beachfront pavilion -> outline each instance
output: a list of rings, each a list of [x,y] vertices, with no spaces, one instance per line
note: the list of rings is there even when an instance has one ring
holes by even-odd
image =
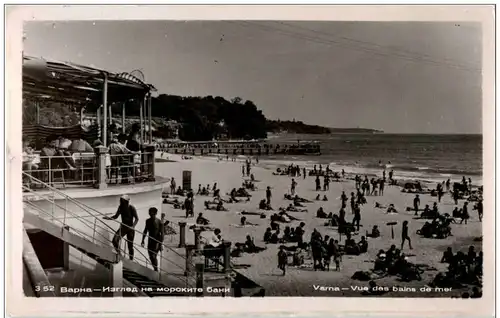
[[[34,107],[35,117],[35,125],[23,125],[23,137],[42,140],[49,135],[60,135],[60,133],[73,135],[78,139],[78,133],[81,139],[86,139],[91,145],[93,140],[97,139],[101,140],[104,147],[109,146],[109,128],[112,122],[111,105],[116,110],[121,104],[121,132],[125,134],[126,105],[135,102],[140,104],[140,140],[143,145],[152,145],[152,129],[145,130],[146,126],[151,127],[151,96],[156,90],[153,85],[148,84],[130,73],[114,73],[104,70],[67,62],[53,61],[35,57],[23,56],[23,102],[25,107]],[[40,125],[40,105],[48,104],[57,103],[70,106],[80,112],[80,124],[73,127],[48,127]],[[81,128],[84,110],[96,110],[97,128],[92,137]],[[154,166],[154,154],[151,162]]]

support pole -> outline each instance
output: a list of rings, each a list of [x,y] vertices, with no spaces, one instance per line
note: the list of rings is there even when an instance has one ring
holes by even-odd
[[[101,140],[102,138],[102,130],[101,113],[101,107],[100,105],[97,109],[96,115],[98,128],[98,136]]]
[[[123,102],[122,105],[122,132],[124,135],[126,131],[125,126],[125,119],[126,113],[125,106],[125,102]]]
[[[110,268],[111,282],[113,288],[114,286],[113,297],[122,297],[123,279],[123,262],[121,261],[119,262],[110,264]]]
[[[145,102],[146,98],[143,98],[145,99],[141,102],[140,109],[140,138],[141,144],[143,143],[144,139],[144,135],[143,118],[143,109]]]
[[[151,93],[148,93],[148,108],[149,126],[149,144],[151,144],[153,143],[152,134],[152,104]]]
[[[39,102],[37,101],[35,101],[36,113],[36,124],[39,125],[40,123],[40,113]]]
[[[107,111],[108,111],[107,107],[107,103],[108,83],[108,78],[106,73],[104,73],[104,78],[103,97],[103,139],[102,141],[104,146],[107,147]]]
[[[186,240],[186,222],[179,222],[179,229],[180,227],[179,233],[180,237],[179,238],[179,248],[185,247]]]
[[[83,125],[83,119],[84,107],[82,106],[80,110],[80,125]]]
[[[112,121],[112,107],[110,104],[109,109],[109,124],[110,126],[113,122]]]

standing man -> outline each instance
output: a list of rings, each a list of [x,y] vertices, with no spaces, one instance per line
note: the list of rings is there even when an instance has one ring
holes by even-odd
[[[476,208],[478,213],[480,223],[481,221],[482,223],[483,211],[483,204],[482,199],[480,199],[477,204]]]
[[[171,193],[172,195],[175,194],[176,188],[176,182],[174,177],[172,177],[170,185]]]
[[[306,173],[306,169],[304,166],[303,171],[303,179],[306,179],[307,174]]]
[[[266,192],[266,199],[267,201],[266,203],[269,207],[271,204],[271,199],[272,195],[271,191],[270,186],[268,186]]]
[[[418,216],[418,212],[420,203],[419,195],[417,193],[413,201],[413,205],[415,212],[415,216]]]
[[[156,207],[151,207],[149,211],[150,218],[145,221],[145,227],[143,233],[141,245],[143,248],[146,235],[150,234],[149,235],[147,248],[150,260],[155,271],[158,271],[158,263],[157,256],[158,252],[162,249],[162,244],[164,237],[164,226],[161,220],[156,217],[158,211]]]
[[[291,188],[291,194],[292,196],[295,195],[295,191],[297,184],[297,183],[292,177]]]
[[[408,234],[408,221],[404,221],[403,223],[402,230],[402,237],[401,250],[403,250],[403,247],[406,240],[408,241],[410,250],[412,249],[411,240]]]
[[[194,203],[193,192],[190,191],[187,195],[187,196],[184,203],[184,207],[186,211],[186,218],[193,217],[194,217]]]
[[[358,233],[360,229],[361,213],[359,204],[355,204],[354,209],[354,216],[352,224],[353,224],[353,228],[355,225],[357,228]]]
[[[112,239],[112,243],[120,256],[120,242],[121,238],[125,236],[127,242],[130,260],[133,260],[134,250],[133,243],[135,235],[135,227],[139,219],[136,210],[134,206],[130,204],[130,197],[125,194],[120,199],[120,204],[117,211],[115,215],[111,217],[105,216],[104,219],[109,220],[116,219],[121,215],[121,224],[119,228]]]

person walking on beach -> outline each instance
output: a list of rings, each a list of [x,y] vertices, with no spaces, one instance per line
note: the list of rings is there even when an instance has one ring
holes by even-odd
[[[286,272],[286,267],[288,260],[288,256],[285,250],[285,246],[281,245],[279,249],[279,251],[277,255],[278,257],[278,267],[281,271],[282,269],[282,275],[285,276]]]
[[[295,195],[296,185],[297,187],[297,181],[296,183],[295,179],[292,178],[291,185],[291,194],[292,196]]]
[[[465,221],[466,226],[467,224],[467,222],[470,217],[468,210],[468,202],[464,202],[464,204],[462,210],[462,215],[460,224],[461,224]]]
[[[358,233],[360,229],[361,214],[360,207],[358,204],[357,204],[355,204],[354,209],[354,217],[352,223],[353,227],[356,226],[357,228]]]
[[[450,183],[451,183],[450,179],[447,179],[446,183],[445,184],[447,193],[448,192],[450,191]]]
[[[114,220],[121,216],[121,223],[119,228],[113,236],[112,243],[120,256],[120,242],[122,237],[126,237],[130,260],[133,260],[134,254],[134,248],[133,243],[135,236],[135,227],[139,220],[137,213],[137,211],[134,206],[130,204],[130,197],[127,195],[122,195],[120,199],[120,204],[117,211],[115,215],[111,217],[107,216],[103,217],[103,219],[108,220]]]
[[[193,217],[194,217],[194,204],[193,193],[191,192],[189,192],[184,202],[184,207],[186,211],[186,218]]]
[[[476,208],[478,213],[479,221],[482,222],[483,212],[483,204],[482,199],[480,199],[477,204]]]
[[[354,192],[351,192],[351,196],[350,201],[351,212],[354,213],[355,204],[356,202],[356,198]]]
[[[271,199],[272,195],[270,186],[267,186],[266,193],[266,202],[267,206],[270,206],[271,204]]]
[[[324,177],[324,185],[323,187],[324,191],[330,190],[329,189],[329,181],[330,183],[329,177],[330,176],[326,175]]]
[[[154,271],[158,271],[158,261],[157,256],[158,252],[162,249],[162,244],[164,237],[164,226],[161,220],[156,217],[158,211],[156,207],[151,207],[149,211],[150,218],[145,221],[145,226],[142,237],[141,246],[144,247],[144,243],[146,235],[150,234],[149,235],[147,248],[150,260],[152,264]]]
[[[176,182],[174,177],[172,177],[170,185],[171,193],[172,195],[175,194],[176,188]]]
[[[384,193],[385,179],[385,177],[381,180],[379,180],[379,194],[381,197]]]
[[[320,175],[316,175],[315,183],[316,187],[316,189],[315,187],[316,191],[320,191],[321,189],[321,182],[319,176]]]
[[[340,196],[341,202],[341,208],[344,209],[346,208],[346,203],[348,200],[348,198],[346,194],[345,195],[345,191],[342,191],[341,198]]]
[[[443,187],[442,189],[442,184],[440,183],[438,183],[437,188],[438,202],[441,202],[441,199],[444,194]]]
[[[245,165],[242,165],[242,176],[245,177]]]
[[[417,193],[413,201],[413,205],[415,213],[415,216],[418,216],[418,212],[420,203],[419,195]]]
[[[402,237],[401,250],[403,250],[403,247],[406,240],[408,241],[410,250],[412,249],[411,240],[408,234],[408,221],[404,221],[403,223],[402,230]]]
[[[306,175],[306,169],[304,166],[303,171],[303,179],[307,179],[306,178],[307,173]]]

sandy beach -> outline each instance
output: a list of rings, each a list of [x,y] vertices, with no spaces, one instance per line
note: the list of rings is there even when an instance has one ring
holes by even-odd
[[[213,198],[205,196],[195,196],[195,215],[201,212],[210,221],[211,225],[221,229],[223,240],[243,243],[247,235],[253,236],[256,245],[268,248],[257,254],[244,253],[242,257],[232,258],[236,270],[252,279],[266,289],[266,296],[361,296],[360,289],[353,290],[355,286],[367,286],[369,282],[356,280],[351,278],[356,271],[370,271],[373,267],[377,252],[381,249],[386,250],[394,243],[399,249],[401,242],[401,229],[403,221],[409,221],[409,233],[412,240],[413,251],[405,245],[403,252],[408,255],[408,261],[415,264],[425,264],[436,269],[423,272],[421,281],[403,282],[397,280],[396,276],[389,276],[376,280],[378,285],[389,287],[391,292],[384,294],[389,297],[452,297],[461,295],[461,290],[453,290],[447,293],[419,292],[420,288],[429,284],[437,273],[446,271],[447,265],[440,262],[444,250],[448,247],[452,247],[454,253],[460,251],[467,252],[469,245],[474,245],[477,251],[482,250],[481,243],[473,240],[482,235],[481,225],[477,213],[470,208],[470,218],[467,224],[452,224],[452,236],[442,239],[427,239],[415,234],[427,220],[414,219],[414,211],[406,212],[406,206],[412,206],[414,194],[402,193],[400,187],[387,185],[383,196],[366,196],[367,203],[360,208],[362,216],[360,234],[353,237],[356,242],[376,224],[380,229],[381,237],[373,239],[368,238],[369,245],[368,252],[357,256],[344,255],[340,271],[334,271],[333,261],[329,271],[314,271],[312,267],[312,259],[306,259],[306,267],[289,267],[285,276],[281,276],[281,272],[277,267],[277,255],[279,244],[264,244],[263,239],[264,232],[270,223],[269,216],[277,211],[279,207],[286,207],[291,203],[282,196],[290,191],[291,177],[272,175],[277,167],[268,161],[252,165],[252,172],[255,177],[258,190],[251,192],[251,201],[243,203],[224,204],[229,211],[223,212],[205,210],[203,202]],[[212,186],[216,181],[222,196],[234,188],[239,188],[243,180],[241,171],[242,161],[235,162],[205,157],[194,157],[189,160],[183,160],[180,156],[168,155],[170,162],[156,163],[156,174],[170,178],[174,177],[178,186],[182,185],[182,171],[187,170],[192,172],[192,187],[195,193],[199,184]],[[312,230],[317,229],[323,236],[328,235],[335,239],[339,238],[337,228],[325,226],[326,219],[316,218],[316,212],[320,206],[327,212],[338,213],[341,206],[340,196],[343,190],[349,196],[351,192],[355,192],[355,184],[353,180],[343,180],[339,182],[332,182],[328,191],[315,192],[314,177],[294,178],[298,183],[296,192],[299,196],[313,201],[305,204],[308,212],[288,212],[306,223],[304,240],[309,241]],[[175,209],[171,205],[163,204],[162,210],[171,222],[176,223],[183,221],[194,224],[195,218],[185,219],[183,210]],[[258,209],[258,202],[265,197],[265,188],[271,186],[273,196],[271,204],[275,211],[263,211]],[[253,215],[247,216],[247,220],[259,226],[238,227],[242,211],[266,213],[265,219]],[[451,196],[446,194],[438,205],[440,213],[452,213],[454,206]],[[375,208],[375,201],[385,206],[394,204],[399,213],[395,214],[387,214],[385,209]],[[420,195],[421,207],[437,202],[437,198],[429,195]],[[319,291],[317,286],[339,287],[341,291]],[[416,292],[408,291],[392,291],[395,286],[416,288]],[[328,196],[329,202],[314,201],[317,193]],[[391,229],[387,222],[398,222],[394,227],[395,239],[391,239]],[[346,210],[346,221],[351,221],[353,216],[348,206]],[[192,232],[187,233],[187,243],[192,243],[194,238]],[[294,221],[282,225],[298,226],[301,221]],[[239,265],[251,265],[247,268],[239,268]],[[462,206],[464,201],[460,200],[458,206]],[[395,179],[399,178],[396,170]],[[346,239],[343,235],[341,243]],[[207,236],[211,233],[203,233]]]

